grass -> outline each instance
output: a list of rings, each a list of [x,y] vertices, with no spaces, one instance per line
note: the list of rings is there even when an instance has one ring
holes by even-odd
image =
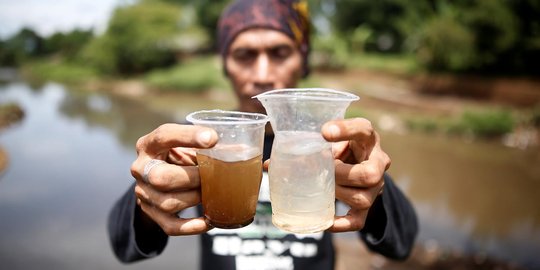
[[[492,109],[490,110],[484,110],[466,111],[457,117],[446,119],[423,117],[411,118],[406,120],[407,126],[412,130],[431,133],[436,132],[442,132],[455,135],[471,135],[475,137],[486,138],[490,138],[499,137],[508,133],[512,132],[516,125],[516,119],[508,110],[498,109]]]
[[[98,72],[94,69],[81,64],[47,60],[35,60],[30,62],[25,63],[21,69],[23,74],[31,79],[42,81],[53,81],[70,84],[82,82],[98,78],[99,76]]]
[[[346,68],[357,68],[382,71],[400,74],[412,74],[420,72],[422,70],[421,66],[417,61],[413,55],[393,54],[362,53],[355,53],[350,55],[346,64]]]
[[[221,65],[217,57],[213,57],[199,57],[187,60],[186,61],[176,65],[171,68],[153,71],[144,76],[144,81],[150,86],[162,90],[173,91],[196,92],[201,92],[210,89],[228,89],[228,83],[223,75]]]

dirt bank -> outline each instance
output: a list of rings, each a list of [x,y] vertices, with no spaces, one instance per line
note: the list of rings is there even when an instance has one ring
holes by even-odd
[[[540,80],[527,78],[510,78],[506,77],[491,78],[468,75],[423,75],[412,78],[413,88],[419,93],[427,95],[446,96],[454,96],[469,99],[475,99],[522,107],[533,106],[540,104]]]
[[[501,105],[517,109],[523,109],[540,105],[540,80],[531,78],[511,78],[499,77],[493,78],[468,75],[446,75],[442,74],[416,75],[402,75],[370,70],[362,70],[358,69],[337,73],[326,72],[313,74],[323,86],[354,91],[361,95],[363,106],[375,107],[388,111],[405,110],[415,113],[451,114],[461,112],[465,107]]]
[[[0,104],[0,132],[6,128],[14,123],[21,121],[24,116],[23,110],[16,104]],[[8,156],[5,150],[0,146],[0,175],[7,168],[8,162]]]

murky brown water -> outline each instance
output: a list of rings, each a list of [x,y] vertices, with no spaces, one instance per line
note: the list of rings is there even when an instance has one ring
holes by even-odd
[[[0,179],[0,268],[13,269],[116,269],[124,267],[114,259],[109,247],[105,227],[106,217],[111,205],[130,184],[129,166],[135,157],[133,146],[137,138],[164,122],[183,121],[184,115],[191,111],[204,108],[234,108],[234,102],[230,93],[219,93],[202,97],[193,96],[161,95],[154,99],[132,100],[97,92],[67,91],[63,86],[54,84],[31,86],[23,82],[0,85],[0,102],[16,101],[20,103],[26,112],[26,117],[22,123],[0,133],[0,144],[10,154],[10,166]],[[390,172],[414,203],[419,215],[421,228],[418,245],[430,244],[468,254],[483,254],[527,266],[532,269],[540,269],[540,258],[536,255],[540,249],[540,196],[536,195],[540,190],[540,149],[520,150],[512,149],[495,142],[481,142],[467,143],[458,139],[430,135],[382,133],[384,149],[391,155],[393,163]],[[183,269],[197,269],[197,249],[189,248],[198,245],[196,237],[172,238],[170,245],[158,259],[127,266],[126,269],[164,269],[176,265]]]
[[[393,134],[383,134],[385,150],[391,155],[393,163],[390,172],[404,189],[413,201],[421,219],[421,240],[436,240],[440,246],[466,253],[493,255],[508,260],[525,262],[529,265],[539,266],[536,255],[540,247],[540,198],[537,194],[540,190],[540,153],[539,149],[520,150],[509,148],[497,143],[480,142],[468,143],[458,139],[420,135],[401,136]]]

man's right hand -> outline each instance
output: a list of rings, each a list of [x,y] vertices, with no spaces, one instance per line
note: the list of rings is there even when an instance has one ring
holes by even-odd
[[[209,128],[189,125],[169,124],[164,124],[138,140],[136,146],[138,156],[131,166],[131,173],[136,178],[135,192],[138,204],[142,212],[141,219],[143,224],[157,223],[165,233],[172,236],[181,235],[188,235],[204,233],[212,228],[204,221],[204,217],[190,218],[179,218],[176,214],[185,209],[201,203],[200,181],[195,148],[209,148],[215,145],[218,139],[216,132]],[[161,160],[166,162],[153,167],[148,173],[145,181],[143,177],[145,166],[153,159]]]

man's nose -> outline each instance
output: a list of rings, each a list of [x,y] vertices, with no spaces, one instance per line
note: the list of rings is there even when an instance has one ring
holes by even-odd
[[[255,82],[258,83],[262,84],[266,84],[271,82],[271,65],[269,57],[265,54],[261,54],[257,59],[255,66]]]

